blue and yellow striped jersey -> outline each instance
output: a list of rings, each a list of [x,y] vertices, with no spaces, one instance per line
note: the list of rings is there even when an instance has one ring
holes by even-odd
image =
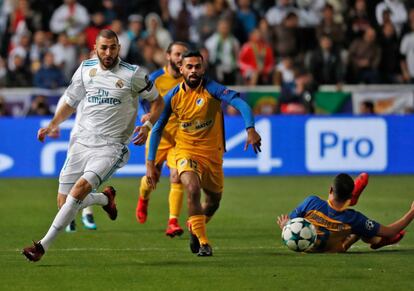
[[[290,219],[298,217],[302,217],[308,220],[317,228],[318,238],[317,242],[311,251],[317,251],[336,252],[342,250],[342,244],[345,238],[350,234],[355,234],[362,237],[371,238],[377,235],[380,225],[380,224],[375,221],[369,219],[361,213],[352,209],[341,210],[333,208],[329,201],[323,200],[316,196],[309,196],[295,209],[289,215]]]

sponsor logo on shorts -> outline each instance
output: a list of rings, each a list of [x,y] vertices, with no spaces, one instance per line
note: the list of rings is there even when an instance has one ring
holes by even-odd
[[[184,167],[187,163],[187,159],[180,159],[178,163],[180,167]]]

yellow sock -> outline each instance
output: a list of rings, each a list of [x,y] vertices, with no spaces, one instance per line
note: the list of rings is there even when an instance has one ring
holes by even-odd
[[[169,197],[169,218],[178,218],[180,214],[182,206],[183,200],[183,193],[184,195],[183,185],[180,183],[171,183]]]
[[[139,191],[139,194],[140,198],[145,199],[143,200],[148,200],[152,191],[152,190],[147,181],[147,177],[145,176],[143,176],[141,180]]]
[[[206,228],[205,219],[206,219],[205,215],[195,215],[189,217],[189,222],[191,226],[192,233],[196,235],[199,240],[200,244],[208,244],[209,242],[207,238],[206,232]]]

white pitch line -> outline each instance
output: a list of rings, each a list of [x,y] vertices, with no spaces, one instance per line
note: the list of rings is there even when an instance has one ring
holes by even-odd
[[[76,251],[83,252],[85,251],[98,252],[141,252],[162,251],[171,252],[171,250],[181,250],[181,248],[65,248],[59,249],[53,248],[47,251],[49,252],[53,251],[74,252],[78,252]],[[255,249],[267,250],[265,249],[271,250],[281,248],[285,248],[278,246],[273,247],[269,246],[256,246],[254,247],[224,247],[226,248],[218,247],[214,247],[214,249],[219,250],[225,250],[223,251],[230,250],[257,250]],[[0,250],[0,252],[21,252],[21,249],[10,249],[8,250]]]

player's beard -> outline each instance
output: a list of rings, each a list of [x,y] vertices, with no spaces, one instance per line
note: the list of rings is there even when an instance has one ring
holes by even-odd
[[[181,75],[180,70],[181,62],[179,63],[175,63],[172,61],[170,61],[170,66],[174,72],[178,75]]]
[[[195,74],[191,75],[190,75],[186,78],[185,79],[186,84],[192,89],[194,89],[198,87],[201,82],[202,78],[202,76]],[[196,77],[194,78],[189,78],[191,77]]]
[[[100,61],[100,62],[105,69],[109,70],[113,68],[116,64],[118,59],[118,54],[117,56],[113,58],[114,57],[101,57],[98,53],[98,57]]]

